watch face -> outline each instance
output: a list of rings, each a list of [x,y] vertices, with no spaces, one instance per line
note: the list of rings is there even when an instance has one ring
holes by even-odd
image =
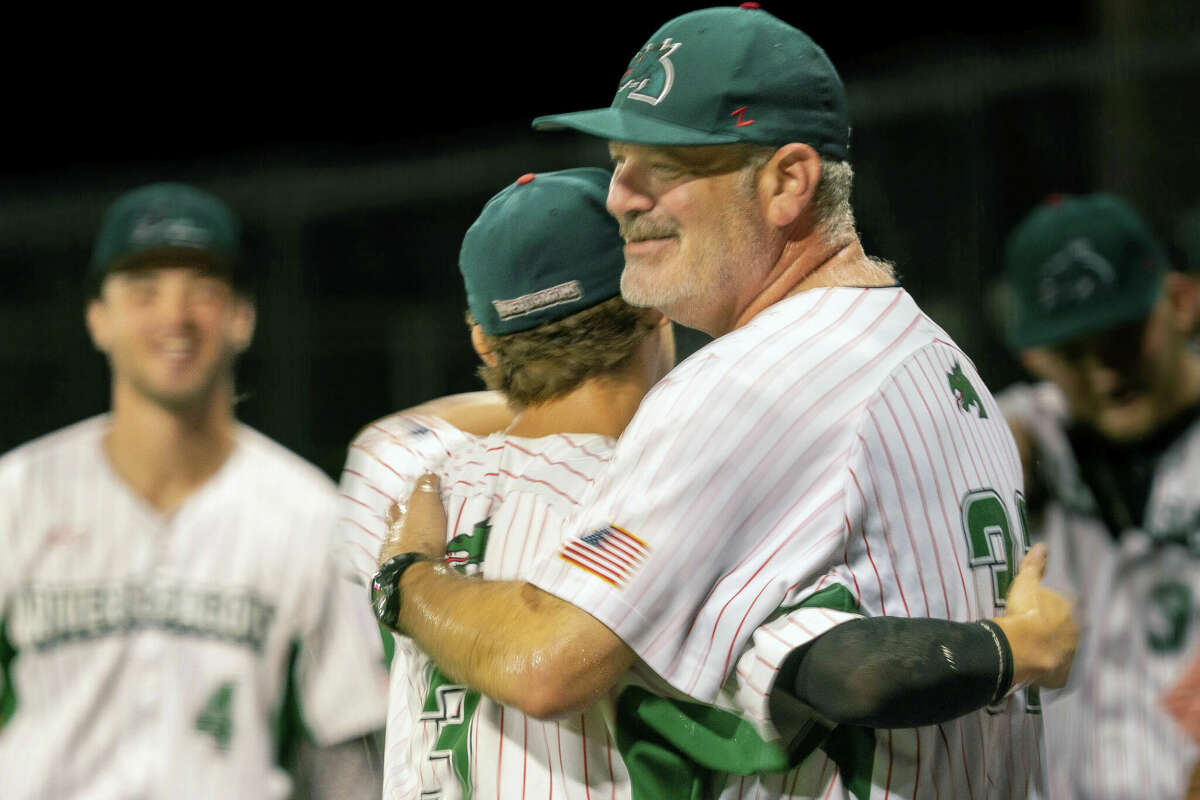
[[[395,630],[401,602],[398,581],[404,570],[416,561],[429,559],[421,553],[403,553],[393,557],[382,565],[374,575],[371,588],[371,601],[377,620],[386,627]]]
[[[378,621],[390,627],[394,625],[396,613],[395,605],[393,601],[395,593],[392,576],[393,570],[385,570],[381,569],[373,578],[371,590],[371,600],[374,612]]]

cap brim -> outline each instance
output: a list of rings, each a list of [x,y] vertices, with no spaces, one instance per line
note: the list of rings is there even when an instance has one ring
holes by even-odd
[[[627,109],[606,108],[546,116],[535,118],[531,126],[536,130],[558,130],[566,128],[611,140],[649,145],[674,146],[732,144],[743,140],[735,136],[716,134],[646,116]]]
[[[1157,292],[1141,300],[1120,306],[1102,310],[1093,310],[1052,321],[1014,326],[1009,338],[1010,346],[1016,350],[1039,347],[1052,347],[1080,337],[1096,334],[1147,317],[1152,309],[1157,298]]]
[[[164,245],[138,250],[120,255],[104,263],[92,263],[89,268],[93,278],[99,280],[112,273],[132,271],[151,266],[175,266],[204,267],[233,282],[238,260],[237,255],[222,249]]]

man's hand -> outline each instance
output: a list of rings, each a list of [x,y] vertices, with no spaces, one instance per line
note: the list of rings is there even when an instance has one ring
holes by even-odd
[[[419,478],[412,493],[404,505],[393,504],[388,511],[388,536],[379,555],[379,565],[400,553],[417,552],[427,554],[433,561],[442,561],[445,552],[447,519],[442,505],[440,493],[440,482],[436,475],[426,473]]]
[[[1046,546],[1040,543],[1029,549],[1008,591],[1005,616],[992,620],[1003,629],[1012,649],[1014,665],[1013,686],[1034,685],[1046,688],[1060,688],[1066,684],[1080,632],[1073,618],[1070,602],[1063,596],[1041,585],[1047,558]]]

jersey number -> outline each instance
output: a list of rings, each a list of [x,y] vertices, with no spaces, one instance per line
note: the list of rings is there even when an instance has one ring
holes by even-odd
[[[1185,584],[1175,581],[1165,581],[1154,586],[1151,590],[1149,599],[1155,612],[1149,624],[1148,644],[1151,650],[1160,653],[1169,653],[1178,651],[1183,647],[1192,618],[1193,598],[1191,589]]]
[[[470,800],[472,795],[470,777],[470,743],[469,738],[470,724],[480,699],[479,692],[454,683],[435,666],[431,666],[428,676],[428,692],[421,715],[421,721],[436,723],[437,737],[428,757],[431,762],[448,761],[459,782],[464,798]],[[423,793],[423,797],[441,797],[441,791]]]
[[[228,750],[233,731],[232,712],[232,704],[235,686],[234,682],[226,682],[218,687],[210,696],[196,717],[195,726],[199,731],[212,736],[219,750]]]
[[[962,504],[963,525],[968,547],[969,563],[972,569],[987,569],[991,572],[994,607],[998,609],[1005,608],[1007,595],[1016,571],[1014,539],[1007,508],[998,493],[989,488],[969,492]],[[1022,493],[1014,493],[1020,528],[1022,552],[1029,548],[1028,524],[1026,506]],[[1036,686],[1024,689],[1026,710],[1032,712],[1040,712],[1040,695]]]

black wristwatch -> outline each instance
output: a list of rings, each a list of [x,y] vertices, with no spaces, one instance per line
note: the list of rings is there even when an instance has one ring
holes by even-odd
[[[390,630],[397,631],[397,623],[400,606],[400,595],[398,583],[403,572],[414,563],[421,561],[429,561],[430,557],[422,553],[410,552],[397,555],[380,565],[373,578],[371,588],[371,602],[376,617],[379,623]]]

